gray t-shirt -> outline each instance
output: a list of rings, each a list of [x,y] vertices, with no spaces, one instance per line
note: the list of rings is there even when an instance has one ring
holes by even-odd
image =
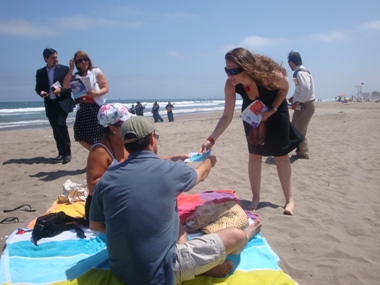
[[[179,218],[177,210],[177,197],[180,193],[190,190],[196,185],[197,177],[196,171],[181,161],[176,162],[160,159],[153,153],[149,151],[132,152],[126,161],[112,168],[105,173],[95,187],[90,212],[90,220],[97,222],[104,221],[106,225],[106,241],[109,254],[111,270],[124,282],[129,285],[154,284],[174,284],[173,266],[175,259],[175,247],[178,237]]]

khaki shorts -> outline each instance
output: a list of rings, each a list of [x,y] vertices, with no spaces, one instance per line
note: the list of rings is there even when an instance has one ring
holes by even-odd
[[[224,262],[226,258],[226,254],[224,246],[220,238],[216,233],[209,234],[197,237],[183,244],[176,244],[176,261],[173,268],[176,280],[176,284],[180,284],[184,281],[193,279],[197,276],[207,271]]]

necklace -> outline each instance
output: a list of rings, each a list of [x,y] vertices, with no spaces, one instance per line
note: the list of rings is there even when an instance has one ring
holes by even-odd
[[[253,84],[253,80],[249,85],[245,87],[245,90],[246,92],[250,92],[251,91],[251,87],[249,87]]]
[[[113,156],[115,159],[115,155],[111,140],[110,139],[107,134],[107,138],[110,144],[112,151]]]

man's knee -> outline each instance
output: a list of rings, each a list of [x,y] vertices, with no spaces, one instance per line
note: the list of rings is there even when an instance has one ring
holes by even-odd
[[[229,227],[227,228],[216,232],[221,239],[225,247],[226,251],[226,252],[230,252],[234,250],[243,243],[247,241],[247,237],[244,231],[238,228],[234,227]]]

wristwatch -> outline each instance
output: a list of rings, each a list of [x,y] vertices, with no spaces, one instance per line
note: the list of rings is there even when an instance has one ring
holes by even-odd
[[[277,107],[273,106],[270,108],[275,111],[273,112],[277,112]]]

